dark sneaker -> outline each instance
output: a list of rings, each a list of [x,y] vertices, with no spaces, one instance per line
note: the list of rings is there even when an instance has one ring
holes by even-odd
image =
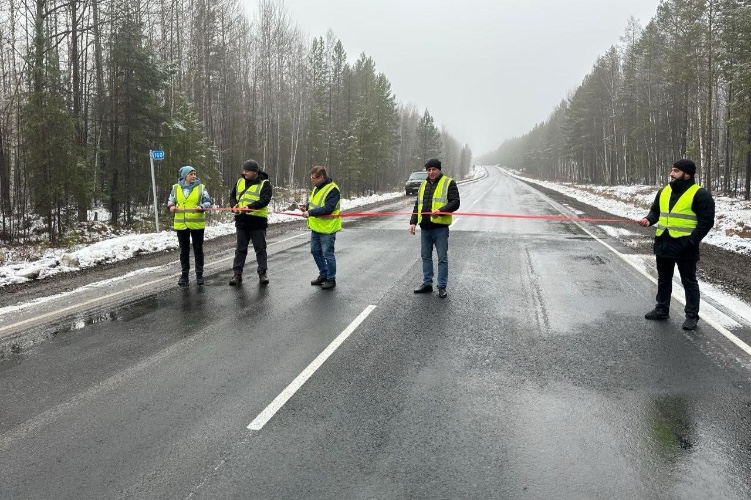
[[[319,286],[323,284],[326,280],[326,276],[319,275],[317,278],[311,281],[311,285],[315,286]]]
[[[424,283],[419,286],[412,291],[417,294],[426,293],[432,293],[433,289],[432,285],[426,284],[425,285]]]
[[[651,311],[645,314],[645,319],[652,320],[665,320],[669,319],[669,313],[661,309],[656,308]]]
[[[684,330],[696,330],[698,322],[698,318],[686,318],[682,326],[683,331]]]
[[[236,286],[241,284],[242,282],[242,275],[237,274],[236,273],[230,281],[229,280],[229,285],[232,286]]]
[[[335,279],[326,279],[321,285],[321,289],[332,289],[336,287],[336,283]]]
[[[188,286],[189,284],[189,279],[187,274],[182,274],[178,281],[178,285],[181,286]]]
[[[439,287],[438,290],[438,294],[439,298],[446,298],[448,294],[447,295],[447,291],[445,287]]]
[[[269,282],[269,280],[265,272],[259,274],[259,280],[260,284],[268,284]]]
[[[202,273],[197,273],[196,276],[196,281],[197,285],[201,286],[204,285],[205,282]]]

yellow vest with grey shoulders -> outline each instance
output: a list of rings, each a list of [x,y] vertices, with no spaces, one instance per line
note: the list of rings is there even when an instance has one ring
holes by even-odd
[[[205,228],[205,212],[201,211],[195,211],[194,209],[201,205],[204,189],[203,184],[199,184],[192,189],[187,197],[185,197],[183,189],[180,184],[173,185],[175,204],[177,210],[174,214],[173,229],[180,230],[190,229],[197,230]]]
[[[237,201],[237,207],[242,208],[247,206],[251,203],[260,200],[260,196],[263,185],[268,181],[264,178],[260,183],[252,184],[246,189],[246,184],[247,182],[245,178],[240,178],[236,185],[236,193],[238,194],[243,193]],[[268,214],[268,206],[247,212],[242,212],[246,215],[262,217],[267,218]]]
[[[444,206],[448,203],[448,188],[453,179],[443,175],[439,180],[433,191],[433,196],[431,204],[431,211],[437,210]],[[420,187],[418,194],[418,225],[422,218],[424,193],[428,180],[424,180]],[[452,222],[452,214],[431,216],[431,221],[438,224],[450,225]]]
[[[656,226],[656,235],[660,236],[667,230],[670,237],[674,238],[685,237],[690,235],[692,231],[697,225],[697,218],[691,207],[696,193],[701,187],[696,184],[691,185],[679,198],[671,210],[669,206],[672,190],[671,186],[667,184],[661,193],[659,202],[660,210],[660,216]]]
[[[307,218],[308,226],[312,231],[319,233],[328,234],[334,233],[342,229],[342,222],[339,216],[341,199],[337,204],[335,209],[330,216],[324,216],[320,217],[312,216]],[[326,196],[334,189],[340,189],[332,180],[321,189],[314,187],[311,193],[308,205],[308,210],[319,208],[325,206]]]

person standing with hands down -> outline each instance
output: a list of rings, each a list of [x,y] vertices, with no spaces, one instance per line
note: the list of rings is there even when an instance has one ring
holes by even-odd
[[[683,330],[696,330],[699,317],[700,291],[696,273],[697,262],[699,261],[699,244],[713,226],[715,217],[715,204],[710,192],[696,184],[694,178],[696,171],[695,162],[682,158],[674,163],[670,172],[671,182],[658,191],[649,213],[646,217],[638,221],[641,226],[647,227],[656,223],[656,232],[654,247],[658,277],[656,307],[644,315],[647,320],[665,320],[669,318],[669,309],[672,291],[672,280],[677,265],[685,294],[686,304],[684,309],[686,318],[682,326]]]
[[[319,286],[323,289],[333,289],[336,285],[336,264],[335,249],[336,233],[341,230],[340,205],[341,194],[338,186],[327,175],[326,167],[321,166],[314,166],[309,173],[313,188],[307,203],[301,206],[303,217],[307,218],[308,227],[312,230],[310,243],[311,253],[318,268],[319,274],[317,278],[311,281],[311,285]]]
[[[267,274],[267,257],[266,232],[268,224],[268,205],[271,200],[273,191],[266,172],[261,171],[257,162],[253,160],[247,160],[243,163],[241,177],[233,188],[230,194],[230,204],[235,214],[236,240],[236,247],[233,265],[233,278],[229,281],[229,285],[234,286],[241,284],[244,266],[247,254],[249,243],[252,242],[256,257],[259,283],[264,285],[270,283]]]
[[[414,235],[418,224],[421,229],[421,255],[423,267],[423,280],[421,285],[414,289],[414,293],[432,293],[433,273],[433,266],[432,253],[435,246],[438,261],[438,272],[437,281],[439,298],[447,298],[448,266],[448,249],[449,227],[452,222],[452,213],[460,207],[460,198],[457,184],[453,179],[443,175],[441,163],[438,159],[429,159],[425,164],[428,176],[419,189],[410,221],[409,232]]]
[[[178,182],[173,185],[168,201],[168,208],[174,216],[173,227],[177,233],[180,250],[181,276],[178,281],[178,286],[188,286],[189,282],[190,258],[190,243],[192,238],[195,264],[196,282],[199,286],[204,284],[203,272],[204,266],[204,258],[203,245],[205,225],[205,214],[204,209],[210,207],[211,199],[206,189],[197,176],[196,171],[192,166],[184,166],[179,169]]]

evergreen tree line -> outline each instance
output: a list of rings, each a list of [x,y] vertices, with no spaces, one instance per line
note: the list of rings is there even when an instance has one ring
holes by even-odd
[[[751,3],[747,0],[663,0],[649,23],[643,29],[631,18],[620,45],[612,47],[595,62],[591,71],[569,97],[561,102],[547,119],[522,136],[505,141],[498,149],[476,161],[506,165],[543,179],[601,184],[660,184],[665,182],[670,167],[675,160],[686,157],[697,162],[697,178],[703,186],[726,195],[749,197],[751,174]]]
[[[86,221],[93,208],[108,208],[113,226],[132,225],[153,204],[149,150],[164,150],[166,159],[154,162],[158,207],[162,211],[180,165],[192,164],[218,204],[224,204],[246,158],[258,160],[282,197],[286,191],[309,187],[308,170],[314,165],[326,165],[346,197],[402,188],[405,178],[431,157],[440,157],[453,177],[469,173],[472,152],[446,131],[438,129],[430,113],[397,101],[387,77],[376,70],[375,61],[363,53],[351,64],[342,43],[331,32],[311,40],[300,32],[280,0],[259,0],[256,11],[249,16],[235,0],[11,0],[0,6],[0,236],[8,243],[21,243],[36,235],[35,220],[44,220],[43,234],[54,244],[79,222]]]

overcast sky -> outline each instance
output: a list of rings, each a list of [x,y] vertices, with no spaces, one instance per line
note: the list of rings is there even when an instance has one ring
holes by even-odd
[[[354,62],[362,51],[374,59],[378,71],[387,75],[398,101],[416,105],[421,112],[427,108],[439,126],[445,126],[456,139],[471,146],[474,155],[478,156],[498,147],[504,139],[523,134],[548,117],[558,103],[579,85],[598,57],[623,37],[629,16],[635,17],[643,27],[655,14],[660,0],[284,0],[287,11],[302,32],[311,37],[324,36],[329,28],[342,41],[350,62]],[[256,0],[242,0],[250,13],[257,13]]]

